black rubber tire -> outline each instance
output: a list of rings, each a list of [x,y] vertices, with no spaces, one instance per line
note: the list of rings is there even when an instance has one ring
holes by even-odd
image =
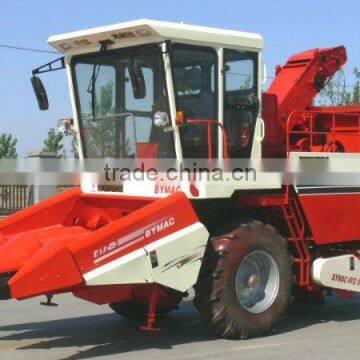
[[[210,328],[214,332],[221,337],[243,339],[265,335],[271,331],[285,312],[291,296],[293,274],[292,269],[292,257],[288,254],[286,240],[270,225],[254,220],[248,223],[244,224],[227,234],[210,240],[204,258],[198,281],[195,287],[195,296],[194,303],[199,310],[204,321]],[[235,285],[236,272],[243,258],[253,250],[262,250],[268,252],[273,258],[278,266],[280,282],[278,294],[269,308],[261,313],[257,314],[247,311],[237,299]]]

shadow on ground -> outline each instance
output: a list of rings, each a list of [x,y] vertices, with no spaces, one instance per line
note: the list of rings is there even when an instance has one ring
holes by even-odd
[[[153,334],[140,331],[136,323],[121,318],[114,314],[97,315],[44,322],[35,322],[4,326],[0,326],[0,331],[14,332],[13,334],[1,337],[0,340],[14,340],[18,341],[45,338],[50,339],[35,344],[22,347],[17,349],[19,351],[27,349],[46,349],[80,347],[90,347],[63,359],[83,359],[148,349],[170,349],[179,344],[207,341],[217,339],[205,327],[201,322],[198,314],[191,303],[184,303],[179,311],[174,313],[162,322],[162,332]],[[290,307],[288,317],[280,323],[274,335],[286,332],[290,332],[316,324],[329,321],[343,322],[360,319],[360,302],[345,302],[331,302],[326,306],[311,306],[294,304]]]

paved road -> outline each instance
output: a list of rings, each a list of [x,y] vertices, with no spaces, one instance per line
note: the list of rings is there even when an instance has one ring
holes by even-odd
[[[285,359],[339,359],[343,360],[360,358],[360,297],[346,302],[331,298],[327,306],[315,306],[293,305],[290,310],[288,319],[282,322],[277,332],[271,336],[243,341],[235,341],[218,339],[211,335],[201,322],[191,303],[185,303],[163,323],[163,331],[157,335],[140,332],[136,324],[123,319],[112,313],[108,307],[100,307],[78,300],[66,294],[55,299],[61,306],[54,308],[39,306],[40,299],[34,299],[23,302],[10,301],[0,303],[0,360],[25,359],[29,360],[86,359],[195,359],[235,359],[239,360],[256,359],[278,360]]]

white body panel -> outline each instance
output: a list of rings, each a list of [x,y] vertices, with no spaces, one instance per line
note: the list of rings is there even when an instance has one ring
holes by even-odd
[[[360,292],[360,261],[355,255],[343,255],[330,258],[319,258],[314,261],[312,267],[312,277],[315,283],[327,287],[357,292]]]
[[[98,268],[84,275],[87,285],[98,285],[129,284],[134,284],[151,282],[151,265],[148,259],[148,255],[144,249],[140,249],[135,251]]]
[[[90,29],[78,31],[60,35],[51,36],[48,41],[54,48],[69,55],[77,54],[85,52],[97,51],[99,48],[99,41],[110,39],[115,42],[109,49],[120,47],[137,45],[150,42],[160,42],[169,39],[182,42],[191,43],[201,43],[210,45],[219,45],[229,47],[242,47],[249,50],[261,51],[263,47],[263,39],[260,34],[236,31],[184,24],[158,21],[149,20],[143,19]]]
[[[184,192],[189,198],[200,199],[205,199],[228,198],[232,196],[236,190],[242,190],[275,189],[281,189],[282,183],[281,174],[277,173],[256,172],[255,176],[249,172],[247,179],[244,171],[243,179],[236,180],[232,177],[232,173],[228,172],[223,172],[223,181],[207,180],[204,175],[204,179],[191,182],[187,180],[179,181],[181,180],[167,180],[165,174],[163,177],[159,172],[159,180],[154,181],[147,179],[141,181],[129,180],[121,182],[123,190],[117,194],[133,196],[131,195],[157,197],[162,198],[179,191]],[[82,191],[86,193],[97,193],[98,185],[106,183],[101,177],[89,173],[82,176]],[[119,182],[108,182],[107,185],[119,185]],[[197,194],[195,194],[190,190],[196,188]],[[116,194],[113,191],[108,194]],[[101,193],[105,193],[103,190]]]
[[[209,234],[204,226],[200,223],[196,223],[167,236],[131,253],[121,257],[85,274],[84,277],[87,286],[123,284],[155,283],[160,284],[179,291],[184,292],[190,288],[196,283]],[[156,259],[155,263],[150,260],[154,255]]]

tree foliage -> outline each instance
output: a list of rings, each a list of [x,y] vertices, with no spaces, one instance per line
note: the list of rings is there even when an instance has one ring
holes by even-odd
[[[53,128],[50,128],[48,132],[47,137],[44,141],[44,146],[42,150],[44,152],[51,152],[56,154],[56,157],[61,157],[64,146],[62,142],[64,135]]]
[[[71,151],[72,153],[74,158],[79,158],[79,154],[78,143],[77,136],[75,135],[73,135],[71,142]]]
[[[101,157],[110,156],[114,153],[115,145],[115,137],[116,125],[113,120],[100,119],[103,116],[111,115],[115,113],[114,104],[114,83],[111,79],[107,84],[101,86],[100,91],[95,100],[95,117],[98,119],[95,122],[91,120],[93,114],[85,114],[85,118],[91,119],[85,122],[85,132],[87,144],[87,150],[88,156],[95,157]]]
[[[338,71],[330,81],[324,88],[320,93],[319,99],[320,105],[347,105],[360,104],[360,71],[355,67],[352,72],[352,75],[350,80],[343,70]]]
[[[98,104],[98,110],[100,115],[103,115],[111,113],[114,111],[113,107],[114,85],[113,81],[109,81],[106,85],[102,86],[100,90],[100,98]]]
[[[0,158],[17,158],[17,151],[16,147],[18,140],[11,135],[13,134],[8,134],[4,133],[0,135]]]

